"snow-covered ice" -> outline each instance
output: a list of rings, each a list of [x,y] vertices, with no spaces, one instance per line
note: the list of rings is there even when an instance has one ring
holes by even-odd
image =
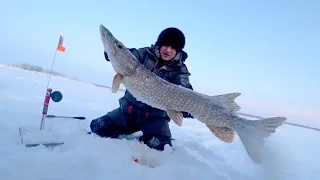
[[[226,144],[220,141],[207,130],[205,126],[196,120],[186,119],[183,126],[179,128],[171,122],[172,133],[175,139],[174,144],[175,152],[169,148],[162,152],[152,150],[134,140],[99,138],[93,134],[86,135],[91,119],[98,117],[117,107],[119,99],[124,93],[112,94],[110,89],[97,87],[89,84],[53,76],[50,85],[51,89],[61,91],[64,97],[60,103],[50,102],[48,114],[67,116],[85,116],[87,120],[81,121],[69,119],[46,119],[46,129],[57,135],[64,141],[63,145],[52,148],[41,146],[28,148],[21,144],[18,127],[25,126],[40,128],[41,115],[48,76],[43,74],[0,65],[0,174],[1,180],[68,180],[72,179],[81,180],[131,179],[166,180],[174,179],[193,180],[199,179],[204,180],[230,180],[251,180],[255,179],[272,180],[311,180],[320,179],[320,132],[284,125],[277,130],[267,141],[263,152],[265,163],[261,165],[254,164],[248,157],[238,137],[233,144]],[[132,161],[132,157],[140,156],[151,159],[156,168],[151,168],[139,165]],[[111,79],[107,79],[105,83],[110,83]]]

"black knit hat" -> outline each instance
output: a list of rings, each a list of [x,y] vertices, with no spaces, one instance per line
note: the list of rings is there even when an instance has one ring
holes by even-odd
[[[165,45],[170,45],[178,51],[183,49],[185,45],[185,37],[181,30],[177,29],[179,28],[170,27],[163,30],[159,35],[156,43],[154,44],[156,45],[160,47],[160,46]]]

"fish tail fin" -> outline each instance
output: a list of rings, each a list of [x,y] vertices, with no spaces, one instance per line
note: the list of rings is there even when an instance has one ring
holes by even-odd
[[[270,117],[272,118],[267,118],[259,120],[249,120],[241,118],[240,120],[244,123],[240,123],[236,126],[235,130],[239,137],[248,155],[252,161],[258,164],[262,163],[262,158],[260,153],[260,149],[261,149],[265,142],[264,138],[265,139],[267,138],[276,131],[276,129],[282,125],[286,119],[285,117]]]

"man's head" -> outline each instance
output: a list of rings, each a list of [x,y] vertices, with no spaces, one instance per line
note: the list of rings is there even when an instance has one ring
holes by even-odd
[[[163,30],[159,35],[156,43],[154,44],[157,46],[159,46],[160,50],[160,55],[163,60],[167,61],[171,60],[176,56],[177,52],[181,51],[184,48],[185,44],[185,37],[183,33],[179,29],[172,27],[171,27]]]

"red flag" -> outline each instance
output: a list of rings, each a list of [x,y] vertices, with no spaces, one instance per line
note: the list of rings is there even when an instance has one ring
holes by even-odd
[[[65,47],[63,46],[64,38],[64,37],[60,35],[59,44],[58,42],[57,50],[62,51],[60,52],[64,52],[65,51]]]

